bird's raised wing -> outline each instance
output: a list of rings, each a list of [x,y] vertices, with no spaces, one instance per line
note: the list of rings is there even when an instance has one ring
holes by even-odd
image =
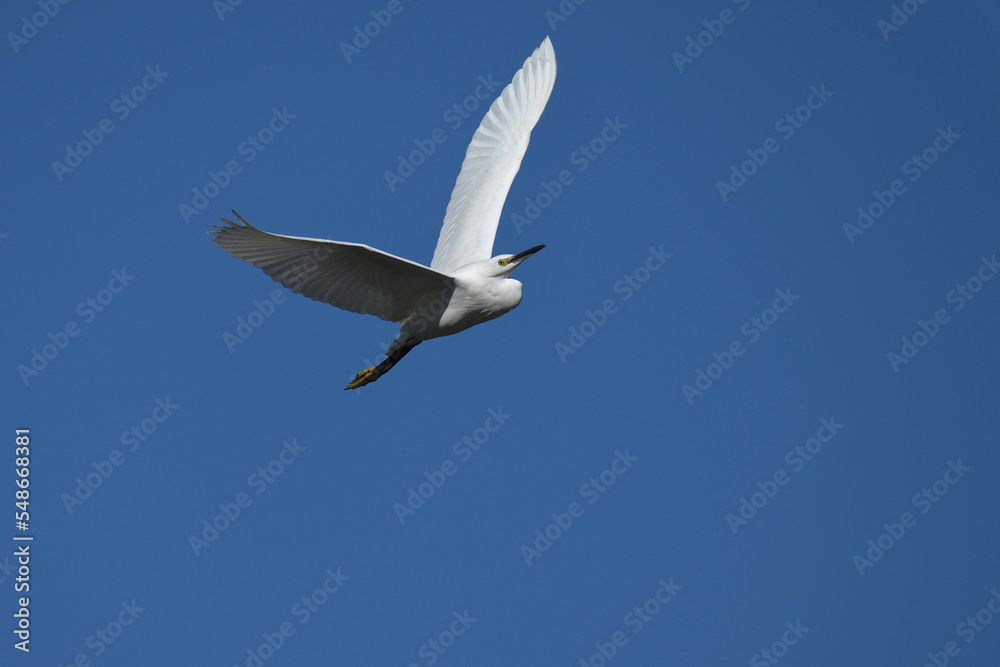
[[[295,292],[352,312],[374,315],[384,320],[400,322],[429,300],[451,292],[454,282],[451,277],[416,263],[380,251],[365,245],[272,234],[255,228],[233,211],[239,223],[222,218],[229,226],[214,225],[216,230],[210,232],[218,245],[236,257],[261,269],[274,280]]]
[[[490,258],[502,208],[513,179],[518,171],[529,142],[530,133],[542,113],[553,87],[556,74],[556,60],[551,41],[547,36],[540,47],[529,57],[510,83],[493,103],[474,135],[469,146],[453,191],[431,265],[434,270],[450,273],[471,262]]]

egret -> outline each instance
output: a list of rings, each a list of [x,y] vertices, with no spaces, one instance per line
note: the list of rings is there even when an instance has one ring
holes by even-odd
[[[221,218],[226,225],[213,225],[214,242],[234,256],[263,270],[266,274],[294,292],[355,313],[368,314],[400,324],[398,335],[386,350],[386,359],[359,372],[345,389],[355,389],[377,380],[422,341],[453,334],[503,315],[520,305],[523,285],[509,276],[522,262],[545,246],[539,245],[516,254],[491,255],[502,207],[529,143],[530,135],[548,100],[556,77],[556,58],[547,36],[493,103],[471,139],[447,209],[430,267],[360,244],[272,234],[252,226],[234,211],[237,222]]]

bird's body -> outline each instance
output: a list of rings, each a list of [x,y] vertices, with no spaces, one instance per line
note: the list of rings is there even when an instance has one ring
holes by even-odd
[[[219,245],[235,256],[254,265],[291,290],[338,307],[400,323],[399,333],[387,351],[387,360],[359,372],[347,388],[356,388],[375,381],[421,341],[456,333],[509,312],[521,302],[522,284],[508,276],[522,261],[545,246],[537,246],[519,254],[490,257],[502,207],[526,149],[533,128],[545,106],[554,83],[556,67],[552,45],[547,37],[493,104],[472,139],[450,200],[432,262],[429,267],[359,244],[277,235],[256,229],[234,212],[238,222],[228,221],[211,232]]]
[[[501,271],[492,271],[500,258],[472,263],[461,268],[453,275],[454,287],[435,298],[402,323],[401,332],[413,338],[422,340],[454,334],[473,326],[496,318],[512,310],[522,301],[522,284],[515,279],[503,277]]]

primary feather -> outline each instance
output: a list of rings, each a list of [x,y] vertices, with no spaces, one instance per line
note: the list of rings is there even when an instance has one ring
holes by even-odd
[[[464,265],[476,261],[490,258],[503,205],[529,143],[530,133],[539,119],[552,91],[556,74],[556,59],[550,39],[546,37],[491,106],[472,139],[455,184],[430,268],[449,274]]]
[[[223,219],[229,226],[214,225],[217,231],[211,232],[219,246],[241,259],[261,269],[274,280],[295,292],[355,313],[370,314],[389,321],[400,322],[418,309],[427,293],[439,294],[454,284],[452,278],[422,265],[372,248],[367,245],[273,234],[253,227],[234,211],[237,222]]]

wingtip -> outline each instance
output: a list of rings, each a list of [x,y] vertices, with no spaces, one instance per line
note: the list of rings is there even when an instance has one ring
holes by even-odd
[[[236,218],[238,222],[229,219],[222,216],[218,217],[222,222],[226,223],[225,226],[217,225],[212,225],[219,231],[209,231],[210,234],[221,234],[231,230],[246,228],[257,229],[251,225],[238,213],[233,209],[231,209],[232,214]]]
[[[542,55],[549,56],[554,62],[555,60],[554,47],[549,36],[547,35],[541,44],[538,50]]]
[[[246,220],[235,211],[235,209],[231,209],[231,210],[233,214],[239,221],[242,225],[247,226],[251,226]]]
[[[206,232],[212,236],[215,241],[219,242],[224,234],[233,230],[239,229],[245,226],[250,226],[246,222],[236,211],[231,209],[234,216],[243,223],[243,225],[221,216],[219,218],[225,225],[212,224],[213,229]]]

